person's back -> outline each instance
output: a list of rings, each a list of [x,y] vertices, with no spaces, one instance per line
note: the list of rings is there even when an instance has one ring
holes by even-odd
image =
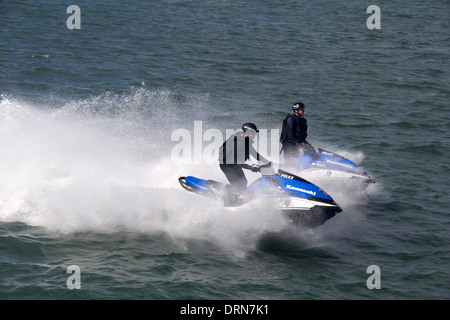
[[[239,164],[243,164],[245,161],[245,154],[246,146],[249,142],[247,137],[247,142],[243,132],[236,132],[227,139],[223,144],[219,151],[219,162],[222,164],[234,165]]]

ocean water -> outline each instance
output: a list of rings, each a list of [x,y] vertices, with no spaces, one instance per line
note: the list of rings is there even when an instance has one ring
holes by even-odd
[[[0,20],[0,299],[241,300],[442,300],[450,298],[450,217],[449,202],[450,110],[448,105],[450,89],[450,5],[448,1],[369,2],[352,0],[342,3],[326,0],[308,2],[292,1],[74,1],[80,9],[81,29],[68,29],[67,1],[1,1]],[[294,101],[305,102],[310,144],[342,154],[363,166],[377,182],[362,193],[342,188],[327,190],[344,210],[315,230],[294,228],[264,206],[243,212],[227,212],[215,203],[185,192],[178,183],[178,176],[194,175],[226,181],[217,164],[194,141],[191,155],[182,163],[173,162],[174,132],[181,129],[195,136],[196,124],[201,124],[201,135],[209,129],[225,130],[239,128],[243,122],[252,121],[276,139],[283,118]],[[366,9],[373,4],[380,6],[381,29],[368,30]],[[369,288],[370,266],[378,266],[381,287]],[[279,160],[276,143],[267,151],[273,160]]]

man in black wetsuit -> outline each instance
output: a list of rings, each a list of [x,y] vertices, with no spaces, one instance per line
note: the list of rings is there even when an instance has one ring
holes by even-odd
[[[250,156],[251,156],[256,160],[265,163],[264,166],[270,166],[272,163],[260,155],[252,146],[253,140],[259,131],[254,123],[245,123],[242,127],[242,131],[237,132],[229,137],[223,144],[219,151],[219,156],[220,168],[224,173],[233,188],[235,192],[241,192],[247,188],[247,180],[243,171],[243,169],[247,169],[256,172],[260,171],[260,165],[251,163]]]
[[[291,163],[297,159],[300,155],[300,151],[307,152],[315,151],[314,149],[306,140],[308,134],[307,131],[308,128],[306,119],[304,118],[305,106],[301,101],[293,104],[292,108],[294,113],[286,116],[283,121],[282,130],[280,138],[280,142],[282,143],[282,151],[284,151],[285,163]]]

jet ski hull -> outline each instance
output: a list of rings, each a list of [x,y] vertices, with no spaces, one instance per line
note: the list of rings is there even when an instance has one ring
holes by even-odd
[[[314,228],[318,227],[335,216],[337,214],[343,210],[338,206],[318,206],[314,206],[306,210],[298,209],[300,208],[292,209],[285,209],[280,211],[285,218],[294,225],[296,226]]]
[[[320,226],[333,217],[342,210],[327,193],[317,186],[308,181],[286,172],[280,170],[279,174],[271,176],[264,176],[252,183],[245,192],[238,195],[232,190],[230,185],[221,183],[213,180],[205,180],[190,176],[179,178],[179,182],[183,188],[188,191],[218,200],[223,201],[224,208],[229,211],[238,211],[248,209],[259,199],[269,200],[272,205],[272,209],[278,212],[285,218],[294,225],[314,228]]]

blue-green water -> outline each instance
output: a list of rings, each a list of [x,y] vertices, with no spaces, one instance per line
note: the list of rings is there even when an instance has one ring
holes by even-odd
[[[0,299],[281,299],[450,299],[449,173],[450,139],[449,83],[450,79],[450,5],[447,1],[369,2],[355,0],[338,3],[331,1],[75,1],[81,11],[81,29],[67,29],[67,1],[2,1],[0,9],[0,266]],[[172,133],[179,128],[194,132],[194,121],[201,121],[203,129],[236,129],[248,120],[267,130],[280,129],[282,119],[296,100],[304,101],[309,127],[308,140],[315,146],[338,152],[363,165],[377,182],[364,193],[341,190],[331,193],[344,211],[315,230],[296,230],[267,210],[234,214],[182,190],[176,178],[191,174],[225,180],[217,164],[177,164],[171,161]],[[373,3],[381,8],[381,29],[368,30],[366,8]],[[367,268],[372,265],[380,267],[381,289],[369,289]],[[81,289],[69,289],[67,268],[72,265],[79,266]]]

